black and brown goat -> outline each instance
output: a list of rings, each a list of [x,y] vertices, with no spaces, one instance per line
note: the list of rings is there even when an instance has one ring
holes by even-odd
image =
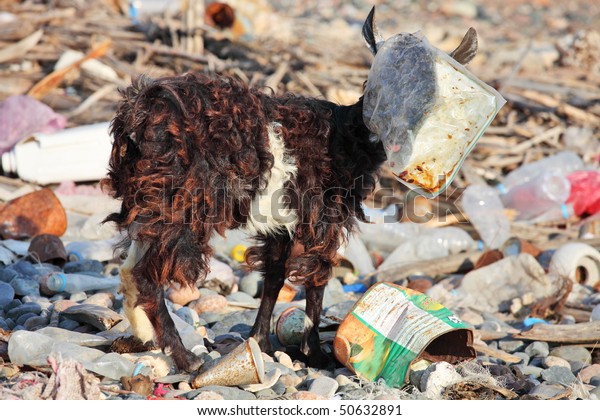
[[[155,340],[162,349],[169,348],[178,369],[191,371],[199,366],[199,359],[184,348],[164,301],[164,287],[172,283],[191,286],[206,273],[211,252],[208,242],[215,231],[223,235],[227,229],[245,228],[255,236],[259,245],[248,250],[247,262],[264,274],[264,285],[259,312],[251,333],[264,351],[269,351],[270,318],[279,292],[286,278],[306,286],[308,322],[301,349],[312,366],[326,363],[320,348],[318,328],[324,290],[344,234],[354,231],[357,220],[364,220],[361,202],[375,187],[377,171],[387,158],[380,142],[374,141],[363,121],[363,100],[351,106],[342,106],[323,100],[288,95],[273,97],[252,89],[232,78],[187,74],[153,80],[141,77],[125,90],[112,125],[114,140],[109,175],[104,182],[114,197],[122,200],[121,211],[106,218],[127,232],[132,244],[121,271],[126,312],[135,335],[144,342]],[[466,62],[474,55],[476,39],[470,31],[454,54],[457,61]],[[363,35],[374,54],[377,48],[372,10],[363,28]]]

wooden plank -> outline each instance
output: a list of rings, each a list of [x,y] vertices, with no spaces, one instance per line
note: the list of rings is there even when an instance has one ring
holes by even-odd
[[[514,338],[535,341],[544,341],[553,343],[586,344],[600,344],[600,321],[593,322],[580,323],[569,325],[539,324],[532,325],[531,329],[512,335]]]

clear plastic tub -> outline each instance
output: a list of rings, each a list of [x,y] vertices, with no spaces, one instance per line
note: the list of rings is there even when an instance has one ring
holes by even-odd
[[[464,160],[505,102],[499,93],[478,79],[451,57],[431,46],[420,33],[412,34],[401,33],[387,40],[379,47],[369,74],[364,96],[363,119],[376,140],[382,141],[388,158],[389,166],[401,182],[427,197],[434,197],[441,193],[453,180]]]

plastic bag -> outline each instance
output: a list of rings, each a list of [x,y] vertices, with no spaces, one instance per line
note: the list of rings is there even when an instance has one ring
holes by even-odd
[[[382,141],[393,173],[408,187],[429,198],[439,195],[452,181],[465,158],[499,111],[506,102],[499,93],[478,79],[451,57],[431,46],[420,33],[412,34],[399,34],[385,41],[378,50],[369,74],[364,97],[363,120],[376,139]]]

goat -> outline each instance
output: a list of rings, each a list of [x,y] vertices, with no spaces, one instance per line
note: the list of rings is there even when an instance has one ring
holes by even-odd
[[[387,158],[382,143],[374,139],[363,121],[363,98],[353,105],[343,106],[324,100],[290,95],[270,96],[229,77],[215,77],[189,73],[155,80],[139,76],[124,90],[111,126],[114,141],[107,178],[103,182],[113,197],[122,200],[120,211],[109,215],[106,220],[114,222],[128,235],[130,247],[121,271],[124,308],[135,336],[143,342],[155,341],[163,350],[169,349],[178,369],[191,371],[200,366],[200,359],[184,347],[164,302],[164,287],[172,283],[192,285],[207,272],[211,249],[208,243],[214,232],[223,235],[227,229],[244,228],[255,236],[258,245],[247,250],[246,259],[249,266],[262,272],[264,283],[258,315],[250,334],[265,352],[270,352],[269,332],[270,320],[278,294],[287,278],[306,287],[307,326],[300,348],[311,366],[325,366],[329,361],[320,348],[318,327],[325,285],[329,279],[343,235],[354,231],[358,220],[366,221],[360,204],[374,188],[378,171]],[[476,37],[469,31],[453,55],[460,62],[467,62],[474,54]],[[372,9],[363,27],[363,36],[372,52],[376,54],[378,42]]]

